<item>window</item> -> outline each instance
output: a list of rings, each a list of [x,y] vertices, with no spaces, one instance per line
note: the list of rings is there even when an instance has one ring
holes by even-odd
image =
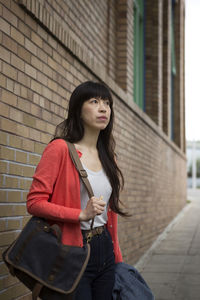
[[[145,110],[144,95],[144,0],[134,0],[134,100],[138,105],[141,109]]]
[[[174,140],[174,97],[175,91],[174,86],[176,74],[176,57],[175,50],[174,27],[175,4],[175,0],[172,0],[172,4],[171,23],[171,139]]]

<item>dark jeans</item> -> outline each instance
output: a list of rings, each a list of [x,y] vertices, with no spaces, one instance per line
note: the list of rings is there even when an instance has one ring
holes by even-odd
[[[93,237],[91,243],[90,242],[91,248],[91,253],[89,261],[86,269],[80,282],[75,295],[75,300],[112,300],[112,291],[115,277],[114,273],[115,267],[115,262],[112,241],[109,233],[106,228],[101,235],[97,235]],[[86,242],[83,233],[84,243]]]

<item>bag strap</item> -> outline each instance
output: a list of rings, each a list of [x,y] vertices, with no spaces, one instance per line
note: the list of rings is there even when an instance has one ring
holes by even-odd
[[[88,175],[86,171],[82,165],[81,161],[79,157],[75,147],[74,144],[71,143],[67,141],[65,142],[67,143],[71,158],[77,170],[78,171],[85,186],[89,196],[89,198],[93,197],[94,195],[91,185],[87,177],[88,177]],[[93,229],[94,219],[93,217],[91,224],[91,230]]]
[[[34,287],[32,293],[32,300],[37,300],[37,298],[38,298],[41,291],[43,287],[43,284],[42,284],[38,282],[37,282]]]

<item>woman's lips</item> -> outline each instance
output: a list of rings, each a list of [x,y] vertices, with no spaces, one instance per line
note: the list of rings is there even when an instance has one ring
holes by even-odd
[[[99,117],[96,119],[103,120],[107,120],[107,117],[103,116]]]

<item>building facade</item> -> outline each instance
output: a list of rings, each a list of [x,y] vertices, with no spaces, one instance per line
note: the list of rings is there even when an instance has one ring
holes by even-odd
[[[184,206],[186,202],[186,182],[187,172],[185,150],[184,47],[184,0],[75,0],[0,0],[0,180],[0,247],[2,252],[17,236],[29,217],[26,208],[26,197],[35,168],[47,143],[51,140],[56,125],[66,118],[68,102],[71,93],[78,84],[87,80],[101,81],[106,83],[110,88],[113,96],[115,109],[115,124],[114,133],[116,140],[116,150],[119,164],[124,174],[125,184],[121,199],[132,215],[129,219],[119,218],[119,237],[124,261],[133,265],[143,255],[156,238]],[[1,258],[0,266],[1,296],[4,299],[31,299],[28,291],[17,279],[10,276]]]

